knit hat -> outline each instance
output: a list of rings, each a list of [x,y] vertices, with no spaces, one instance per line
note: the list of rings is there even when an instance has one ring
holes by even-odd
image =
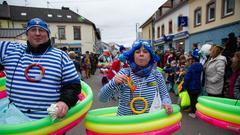
[[[123,53],[124,50],[125,52],[126,48],[122,45],[120,45],[119,48],[119,52],[122,53]]]
[[[39,27],[47,31],[49,37],[50,33],[50,31],[48,27],[48,24],[43,20],[39,18],[34,18],[30,20],[27,22],[26,34],[27,32],[27,31],[34,27]]]
[[[134,62],[135,64],[134,59],[134,52],[139,49],[143,46],[150,54],[151,58],[149,62],[149,65],[151,65],[160,60],[159,56],[154,53],[156,52],[154,52],[151,44],[152,44],[150,40],[138,40],[134,42],[131,49],[123,53],[127,61],[130,63]]]

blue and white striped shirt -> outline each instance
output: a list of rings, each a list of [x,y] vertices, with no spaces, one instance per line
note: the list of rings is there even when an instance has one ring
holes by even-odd
[[[171,100],[163,77],[161,73],[153,69],[148,77],[142,78],[134,74],[130,69],[131,68],[124,68],[119,71],[119,74],[127,75],[128,76],[130,75],[133,80],[136,85],[137,83],[137,88],[132,95],[130,89],[126,84],[117,85],[115,82],[115,77],[107,84],[103,87],[102,88],[98,94],[98,97],[101,102],[105,102],[109,101],[113,94],[119,93],[119,96],[118,115],[122,116],[123,115],[129,115],[133,114],[130,108],[130,103],[133,97],[141,96],[142,97],[146,99],[149,106],[146,112],[148,112],[150,108],[158,88],[159,90],[160,96],[162,104],[171,104]],[[142,101],[136,101],[135,104],[135,109],[139,111],[143,109],[144,108],[143,103]]]
[[[7,83],[6,81],[7,91],[8,97],[13,101],[14,105],[18,108],[28,116],[33,119],[38,119],[48,116],[47,109],[52,103],[56,103],[60,98],[60,90],[62,85],[77,81],[80,82],[80,79],[76,71],[75,67],[73,63],[70,59],[67,54],[59,49],[51,47],[43,54],[33,54],[26,52],[27,46],[19,43],[8,42],[2,41],[4,42],[0,42],[0,64],[4,65],[7,76],[6,75]],[[45,69],[45,74],[41,80],[37,82],[33,82],[27,81],[26,77],[24,76],[24,72],[29,65],[34,63],[38,63],[42,65]],[[32,67],[28,73],[29,77],[33,78],[39,75],[40,71],[38,67]]]

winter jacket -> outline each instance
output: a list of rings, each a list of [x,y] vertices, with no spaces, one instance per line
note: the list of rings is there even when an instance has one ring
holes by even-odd
[[[184,77],[183,89],[186,89],[193,92],[200,92],[201,90],[201,74],[203,70],[203,68],[202,63],[201,65],[198,61],[197,63],[195,63],[191,65],[190,66],[188,69],[188,70],[185,76]]]
[[[205,73],[205,86],[207,93],[214,95],[218,95],[222,94],[222,93],[224,82],[225,67],[227,63],[226,57],[221,55],[218,55],[216,58],[212,59],[209,60],[206,66]]]

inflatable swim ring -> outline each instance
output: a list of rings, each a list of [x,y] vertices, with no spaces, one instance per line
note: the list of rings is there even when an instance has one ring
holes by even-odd
[[[42,119],[29,122],[15,125],[9,124],[5,125],[1,125],[0,130],[1,135],[12,135],[10,134],[19,135],[29,135],[52,134],[57,135],[65,133],[67,131],[76,125],[84,118],[86,114],[89,110],[92,104],[93,98],[93,94],[90,87],[85,83],[81,82],[82,87],[82,91],[80,95],[78,97],[84,100],[78,102],[75,106],[70,109],[67,114],[63,119],[59,120],[52,121],[51,117],[49,116],[45,118]]]
[[[197,111],[196,115],[201,119],[215,126],[239,133],[240,133],[240,100],[238,103],[237,100],[231,99],[214,97],[206,96],[202,96],[198,98],[198,102],[196,106],[197,110]]]
[[[89,112],[85,118],[84,125],[86,128],[87,135],[147,135],[159,133],[164,134],[170,134],[176,131],[181,127],[181,123],[180,121],[182,117],[181,113],[180,112],[180,107],[177,105],[172,105],[173,109],[173,113],[171,115],[167,115],[164,108],[160,112],[146,113],[139,115],[117,116],[116,115],[117,111],[117,107],[102,108],[89,111]]]
[[[6,91],[6,79],[7,78],[4,77],[0,78],[0,99],[4,98],[4,96],[5,98],[7,94]]]

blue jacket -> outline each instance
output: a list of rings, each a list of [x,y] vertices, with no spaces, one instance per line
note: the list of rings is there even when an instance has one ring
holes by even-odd
[[[203,68],[202,63],[201,65],[198,61],[197,63],[195,63],[191,65],[190,66],[184,78],[183,89],[187,89],[189,91],[196,92],[200,92],[201,90],[201,74],[203,70]]]

